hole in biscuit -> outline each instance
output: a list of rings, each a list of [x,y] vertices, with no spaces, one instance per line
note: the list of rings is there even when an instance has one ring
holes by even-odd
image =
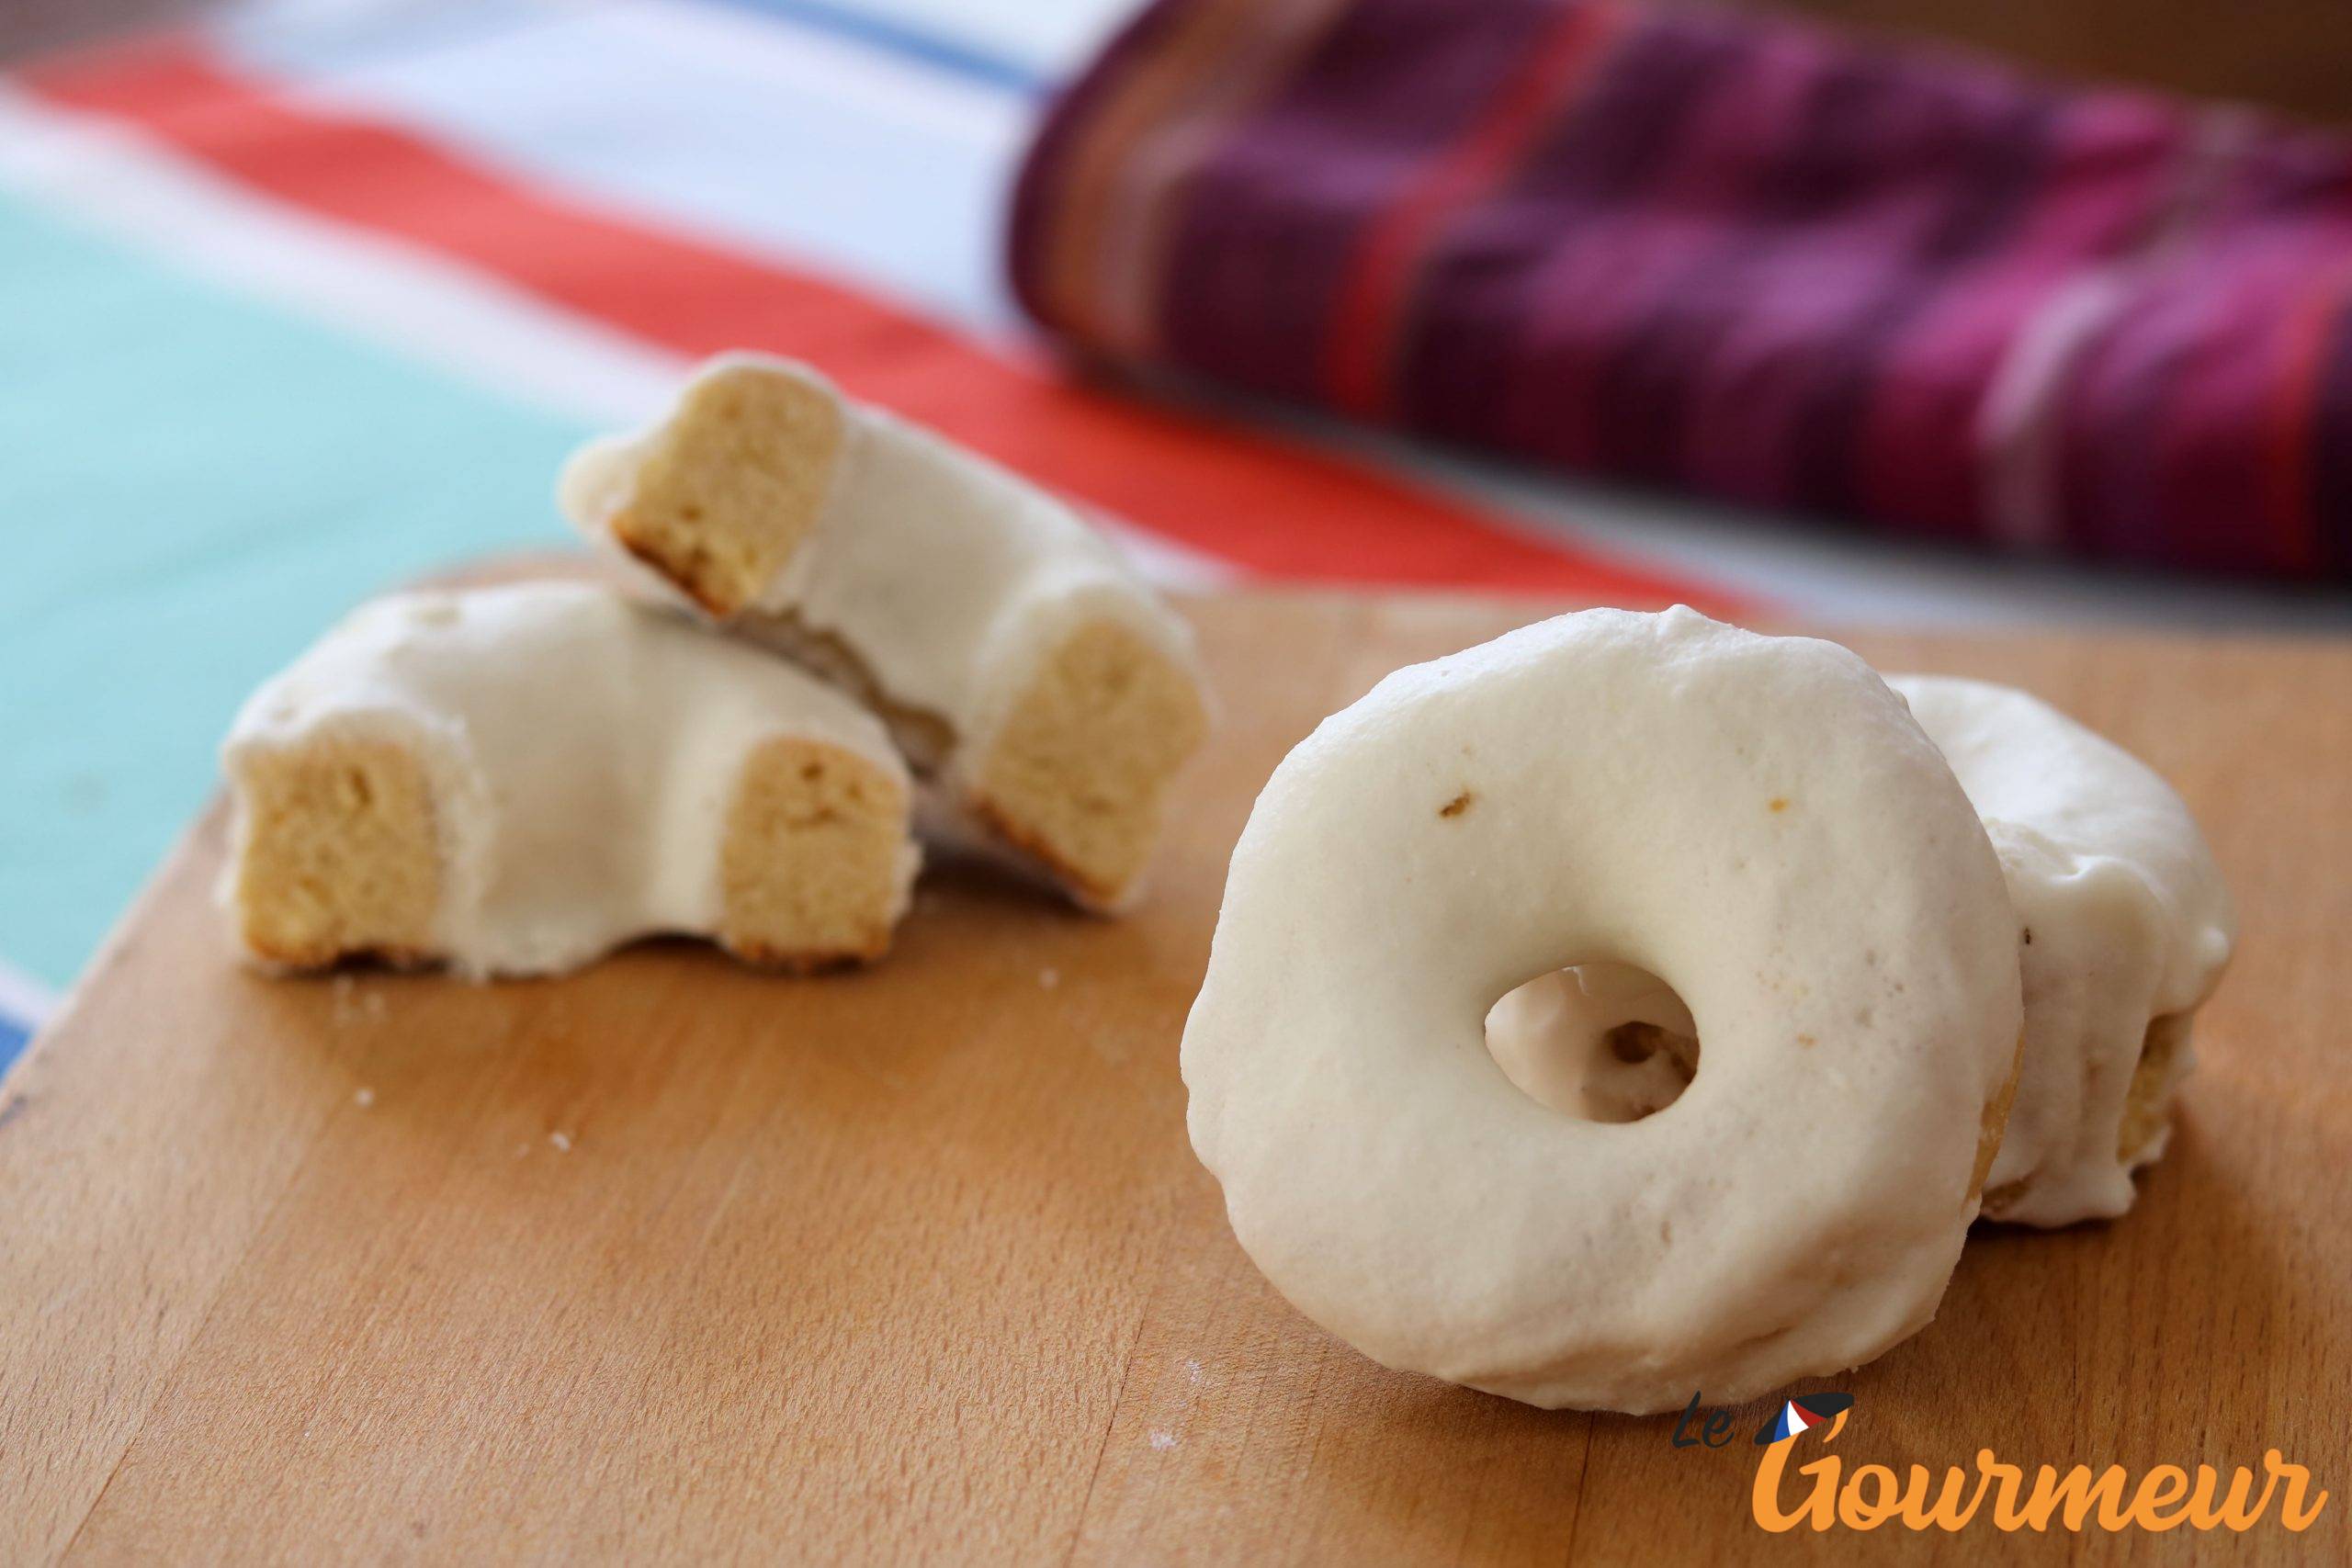
[[[1670,986],[1651,972],[1627,964],[1590,963],[1544,974],[1512,989],[1491,1008],[1486,1023],[1487,1048],[1513,1085],[1544,1105],[1579,1120],[1620,1124],[1643,1119],[1672,1105],[1692,1080],[1700,1064],[1700,1043],[1689,1010]]]

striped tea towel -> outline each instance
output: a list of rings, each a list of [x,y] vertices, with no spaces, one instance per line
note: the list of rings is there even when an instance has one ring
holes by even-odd
[[[1038,320],[1092,353],[1167,367],[1463,443],[1763,505],[1850,515],[1882,532],[2278,580],[2352,580],[2352,142],[2137,93],[2063,88],[1964,58],[1870,47],[1786,20],[1589,0],[1159,0],[1062,96],[1030,152],[1016,200],[1011,265],[1021,299]]]

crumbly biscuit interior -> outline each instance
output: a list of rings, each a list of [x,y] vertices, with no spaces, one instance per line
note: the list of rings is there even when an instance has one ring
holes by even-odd
[[[247,761],[240,793],[244,819],[233,892],[242,937],[249,949],[266,961],[299,967],[322,967],[347,955],[372,954],[397,960],[420,958],[430,949],[443,875],[430,786],[423,765],[408,748],[389,739],[313,739]]]
[[[728,817],[721,851],[721,939],[729,949],[752,961],[803,968],[880,956],[887,949],[903,900],[902,868],[907,842],[908,795],[902,782],[865,757],[835,745],[798,739],[777,739],[760,746],[747,761]]]
[[[771,367],[746,365],[728,367],[698,381],[648,445],[623,503],[608,523],[615,539],[716,615],[733,615],[752,604],[811,530],[829,492],[842,438],[843,417],[836,398],[823,387]]]
[[[1189,672],[1135,629],[1114,620],[1093,620],[1079,625],[1050,650],[1000,726],[976,774],[975,807],[1008,840],[1036,855],[1093,902],[1113,904],[1129,890],[1143,871],[1157,837],[1168,783],[1202,740],[1207,720],[1202,696]]]

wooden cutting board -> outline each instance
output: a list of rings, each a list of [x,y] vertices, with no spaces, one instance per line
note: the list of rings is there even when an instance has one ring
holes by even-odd
[[[1177,1042],[1205,956],[1227,853],[1260,783],[1292,742],[1394,666],[1477,641],[1538,612],[1493,603],[1260,595],[1194,604],[1227,721],[1177,819],[1156,897],[1131,919],[1099,922],[968,867],[929,878],[894,957],[874,972],[808,981],[757,976],[688,943],[645,946],[566,980],[475,987],[425,976],[268,982],[232,964],[207,897],[223,853],[220,811],[200,819],[0,1094],[0,1562],[788,1559],[809,1561],[1732,1561],[1853,1549],[1849,1534],[1767,1536],[1748,1517],[1756,1405],[1724,1449],[1674,1446],[1675,1421],[1544,1413],[1374,1366],[1295,1314],[1239,1253],[1185,1141]],[[2018,1463],[2255,1464],[2276,1447],[2337,1495],[2310,1533],[2080,1539],[2079,1557],[2218,1552],[2345,1561],[2352,1506],[2352,644],[1852,637],[1881,666],[1959,671],[2026,684],[2115,736],[2176,781],[2207,826],[2245,913],[2241,959],[2201,1025],[2182,1134],[2128,1219],[2053,1235],[1981,1228],[1931,1328],[1838,1386],[1859,1401],[1835,1451],[1847,1462],[1967,1464],[1981,1446]],[[2051,1545],[1976,1527],[1956,1539],[1880,1530],[1874,1550],[1970,1559]]]

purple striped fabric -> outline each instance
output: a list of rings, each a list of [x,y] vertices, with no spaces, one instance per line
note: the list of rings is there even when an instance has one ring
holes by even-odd
[[[1011,264],[1017,293],[1037,320],[1092,355],[1170,367],[1477,446],[1774,507],[1826,511],[1894,533],[2199,570],[2307,580],[2352,578],[2352,141],[2140,93],[2059,87],[1969,58],[1866,46],[1791,21],[1583,0],[1159,0],[1104,52],[1046,119],[1016,192]]]

